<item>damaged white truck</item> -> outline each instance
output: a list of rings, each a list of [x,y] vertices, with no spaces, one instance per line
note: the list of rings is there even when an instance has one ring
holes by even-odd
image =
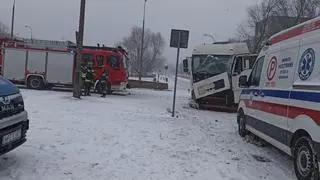
[[[242,90],[239,85],[239,77],[245,75],[248,77],[250,73],[257,56],[254,54],[250,54],[246,43],[217,42],[212,44],[206,44],[195,47],[192,54],[192,58],[183,59],[184,72],[189,73],[191,78],[191,97],[190,106],[196,108],[202,109],[225,110],[236,110],[240,94]]]

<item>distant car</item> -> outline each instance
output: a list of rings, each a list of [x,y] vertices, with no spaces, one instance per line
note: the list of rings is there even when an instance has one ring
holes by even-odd
[[[314,19],[274,35],[269,41],[266,47],[263,48],[253,68],[248,80],[245,76],[240,76],[240,86],[249,88],[243,90],[240,99],[238,110],[238,123],[239,135],[244,136],[250,132],[262,138],[289,155],[293,157],[295,172],[298,180],[303,180],[320,179],[319,171],[320,153],[320,47],[320,17]]]
[[[19,90],[16,86],[6,79],[0,76],[0,136],[1,140],[0,149],[0,156],[12,150],[26,142],[26,133],[29,128],[29,122],[26,110],[25,110],[23,98]]]

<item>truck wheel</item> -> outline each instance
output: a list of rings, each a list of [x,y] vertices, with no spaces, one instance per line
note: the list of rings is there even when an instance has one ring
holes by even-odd
[[[29,76],[27,83],[27,87],[31,89],[36,89],[38,90],[43,89],[44,85],[43,79],[40,77],[35,76],[31,76],[30,78]]]
[[[319,169],[317,160],[312,141],[309,137],[305,136],[302,136],[295,142],[294,147],[293,153],[294,163],[294,167],[296,175],[298,180],[315,180],[319,178]]]
[[[234,99],[234,93],[232,91],[228,91],[226,95],[227,97],[226,98],[226,102],[227,106],[233,106],[235,104]]]
[[[195,94],[193,89],[191,92],[191,99],[195,101],[196,101],[196,99]]]
[[[239,112],[238,115],[238,132],[241,137],[246,137],[244,136],[248,135],[248,131],[246,130],[245,117],[243,113],[241,112]]]

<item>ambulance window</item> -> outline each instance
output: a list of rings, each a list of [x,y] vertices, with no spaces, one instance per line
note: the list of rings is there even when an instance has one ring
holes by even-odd
[[[100,66],[98,67],[103,66],[103,62],[104,56],[100,55],[97,55],[96,59],[97,57],[97,66]]]
[[[251,57],[250,60],[250,68],[248,69],[252,69],[256,61],[257,57],[255,56],[253,57]]]
[[[254,67],[252,71],[251,78],[251,86],[259,86],[261,77],[262,70],[264,62],[264,58],[266,57],[262,56],[264,57],[260,57],[257,61],[257,62]]]

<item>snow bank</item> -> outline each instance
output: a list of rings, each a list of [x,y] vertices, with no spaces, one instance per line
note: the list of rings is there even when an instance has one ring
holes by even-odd
[[[235,115],[231,114],[193,110],[186,106],[189,96],[186,90],[178,90],[177,104],[178,118],[171,118],[166,109],[171,108],[172,96],[172,91],[163,91],[141,90],[132,90],[130,96],[121,96],[113,95],[103,99],[97,96],[89,97],[78,100],[71,98],[71,93],[26,90],[22,91],[31,121],[27,143],[14,151],[2,156],[0,160],[0,180],[7,180],[92,180],[132,180],[156,179],[167,180],[213,180],[255,180],[259,179],[276,180],[288,180],[294,178],[290,159],[273,148],[263,148],[247,143],[237,135]],[[272,162],[259,162],[252,155],[265,157]]]

